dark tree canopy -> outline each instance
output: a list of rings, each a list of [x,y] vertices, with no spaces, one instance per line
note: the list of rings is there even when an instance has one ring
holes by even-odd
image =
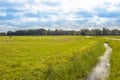
[[[0,32],[0,36],[5,36],[7,34],[4,32]]]
[[[120,35],[120,30],[116,29],[110,30],[106,28],[101,29],[103,30],[97,29],[91,29],[93,30],[86,29],[82,29],[78,31],[70,30],[63,30],[55,29],[57,30],[52,30],[48,29],[50,30],[40,29],[35,29],[23,30],[19,30],[12,32],[14,31],[9,31],[6,33],[0,33],[0,35],[6,35],[11,36],[16,35],[17,36],[32,35],[78,35],[93,36],[97,36],[112,35]]]

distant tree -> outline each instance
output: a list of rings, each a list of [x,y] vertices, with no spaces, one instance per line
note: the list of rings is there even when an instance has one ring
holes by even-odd
[[[4,32],[0,32],[0,36],[6,36],[6,33]]]
[[[68,30],[58,30],[60,29],[53,30],[47,29],[49,30],[41,29],[36,29],[22,30],[18,30],[14,32],[12,31],[8,31],[7,34],[8,36],[17,35],[84,35],[82,36],[87,35],[95,36],[104,35],[120,35],[120,30],[116,29],[112,30],[106,29],[108,28],[103,28],[102,30],[98,29],[91,29],[93,30],[85,29],[81,29],[80,31]],[[3,35],[5,33],[1,33],[0,35]]]
[[[103,28],[102,34],[105,35],[110,35],[111,31],[109,29]]]
[[[120,35],[120,30],[116,29],[115,29],[111,31],[111,34],[114,35]]]
[[[90,33],[89,29],[81,29],[80,32],[81,35],[90,35]]]
[[[55,35],[59,35],[59,30],[57,28],[54,32]]]
[[[24,31],[22,30],[18,30],[20,31],[15,31],[14,34],[17,35],[24,35]]]
[[[102,33],[103,32],[99,29],[93,29],[90,31],[90,35],[95,36],[101,35]]]
[[[7,31],[7,35],[10,35],[8,36],[13,35],[14,35],[14,32],[10,31]]]

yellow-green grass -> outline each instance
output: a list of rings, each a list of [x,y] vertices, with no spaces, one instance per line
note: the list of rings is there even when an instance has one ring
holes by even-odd
[[[85,79],[88,74],[92,69],[98,61],[98,57],[104,53],[105,49],[103,46],[103,42],[96,39],[84,37],[76,36],[24,36],[20,37],[18,36],[14,36],[11,38],[10,39],[7,35],[6,37],[0,37],[0,79],[3,80],[74,80],[78,79],[82,80]]]
[[[110,57],[111,68],[110,69],[110,75],[108,80],[120,80],[120,41],[116,40],[106,40],[107,43],[110,44],[111,48],[112,46],[113,51]],[[117,37],[112,37],[115,38]]]

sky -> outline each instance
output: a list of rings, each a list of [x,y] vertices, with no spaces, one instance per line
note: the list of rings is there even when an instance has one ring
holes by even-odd
[[[14,31],[14,30],[31,29],[43,28],[46,29],[56,29],[75,30],[80,30],[81,28],[85,28],[92,29],[96,28],[100,29],[104,27],[110,29],[116,29],[114,28],[120,29],[120,0],[0,0],[0,32],[11,30]]]

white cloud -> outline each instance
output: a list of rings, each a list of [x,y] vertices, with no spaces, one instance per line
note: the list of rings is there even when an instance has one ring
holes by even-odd
[[[37,13],[38,11],[42,12],[45,11],[43,12],[56,11],[57,13],[61,13],[62,10],[62,13],[66,13],[75,12],[79,10],[84,10],[90,12],[94,10],[94,8],[99,7],[113,11],[113,10],[117,10],[119,8],[115,6],[120,3],[120,0],[115,0],[117,1],[111,0],[94,0],[96,1],[88,0],[30,0],[32,1],[28,0],[9,0],[9,2],[14,3],[20,4],[22,5],[21,8],[25,10],[27,10],[31,12]],[[55,7],[42,4],[42,2],[50,2],[59,3],[62,5],[55,6]],[[110,5],[109,7],[105,6],[107,5],[103,3],[109,3]]]
[[[47,18],[40,18],[39,21],[42,22],[46,22],[51,21]]]
[[[38,18],[31,18],[23,17],[25,18],[21,18],[20,21],[21,22],[37,22],[38,20]]]
[[[23,10],[19,12],[14,12],[11,16],[19,17],[19,18],[11,20],[6,20],[6,22],[16,23],[16,26],[23,23],[34,22],[41,22],[45,23],[49,22],[53,22],[54,25],[58,25],[55,22],[57,21],[63,21],[63,24],[65,20],[66,22],[66,23],[62,25],[66,26],[70,24],[76,26],[80,26],[80,25],[74,22],[75,21],[82,21],[86,20],[85,24],[81,24],[81,26],[87,26],[90,24],[100,25],[101,24],[107,24],[107,22],[110,22],[111,18],[105,18],[97,16],[98,13],[102,11],[96,10],[96,8],[103,9],[107,12],[116,12],[120,11],[120,0],[5,0],[5,2],[7,2],[13,5],[14,6],[9,6],[5,5],[4,7],[0,7],[0,9],[4,9],[5,10],[10,8],[8,7],[18,10]],[[92,16],[88,17],[83,17],[86,16],[88,15],[86,13],[84,16],[81,14],[74,14],[77,12],[83,12],[81,11],[85,11],[91,14],[92,12],[93,18]],[[28,17],[24,14],[26,14],[28,13],[40,16],[41,14],[43,15],[43,17]],[[0,16],[6,16],[7,18],[7,14],[10,12],[0,12]],[[51,6],[50,7],[49,3],[59,3],[59,5]],[[54,12],[56,14],[49,14],[50,12]],[[44,2],[48,2],[48,6],[47,4],[43,4]],[[48,17],[44,17],[44,16],[45,15],[49,16]],[[70,22],[72,23],[67,23],[67,21]],[[46,13],[47,14],[44,14],[42,13]],[[79,15],[79,17],[76,16]],[[119,18],[119,17],[120,16],[116,17]],[[113,24],[115,22],[114,20]],[[2,4],[1,2],[0,4]]]
[[[94,9],[92,8],[99,7],[107,8],[105,4],[103,3],[109,3],[111,4],[108,9],[109,9],[113,10],[117,8],[114,6],[120,3],[120,0],[114,0],[116,1],[112,0],[94,0],[96,1],[90,0],[7,0],[8,2],[16,4],[21,4],[22,6],[20,7],[24,6],[25,9],[31,10],[31,13],[33,10],[33,12],[38,10],[41,11],[52,11],[50,10],[58,11],[62,11],[66,13],[73,11],[73,12],[78,10],[82,10],[91,11]],[[55,6],[55,7],[42,4],[42,2],[48,2],[55,3],[59,3],[62,5]]]
[[[5,25],[0,25],[0,32],[6,32],[10,30],[16,30],[16,27],[10,26],[3,24]]]
[[[111,4],[108,8],[107,10],[111,12],[116,11],[120,11],[120,7],[117,7],[113,4]]]
[[[55,21],[59,20],[58,19],[58,17],[56,16],[51,15],[50,18],[50,20]]]
[[[94,17],[90,18],[88,23],[94,23],[95,25],[99,25],[104,24],[104,23],[109,21],[110,20],[106,18],[102,18],[97,16],[92,16]]]
[[[28,0],[6,0],[10,3],[20,4],[24,4],[30,1]]]
[[[41,0],[44,2],[49,2],[56,3],[62,1],[60,0]]]
[[[8,15],[4,12],[0,12],[0,16],[6,16]]]

